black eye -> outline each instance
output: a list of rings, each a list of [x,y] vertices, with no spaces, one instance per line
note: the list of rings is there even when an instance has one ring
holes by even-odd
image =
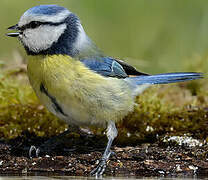
[[[37,21],[33,21],[29,23],[29,28],[33,28],[32,29],[39,27],[41,24],[42,23]]]

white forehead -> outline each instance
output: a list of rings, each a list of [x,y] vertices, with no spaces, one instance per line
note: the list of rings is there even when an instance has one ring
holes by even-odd
[[[32,21],[48,22],[57,23],[61,22],[71,14],[71,13],[68,9],[64,8],[54,5],[43,5],[41,6],[37,6],[32,8],[27,11],[22,15],[18,24],[20,27],[29,23]]]

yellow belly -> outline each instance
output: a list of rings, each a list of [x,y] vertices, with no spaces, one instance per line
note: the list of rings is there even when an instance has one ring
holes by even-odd
[[[58,55],[51,56],[30,56],[28,60],[28,74],[31,85],[42,103],[55,115],[69,123],[86,126],[94,125],[99,126],[105,126],[108,121],[118,121],[128,114],[129,111],[132,111],[134,103],[132,94],[125,81],[114,78],[107,78],[95,73],[87,68],[79,61],[75,60],[68,56]]]

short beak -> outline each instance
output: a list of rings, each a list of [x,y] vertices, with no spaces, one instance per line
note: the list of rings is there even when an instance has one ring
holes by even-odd
[[[8,30],[18,30],[19,28],[18,29],[18,24],[14,25],[8,28]]]
[[[15,32],[13,33],[7,33],[6,35],[10,37],[18,37],[20,34],[20,32]],[[15,25],[10,27],[9,26],[8,30],[19,30],[18,24]]]

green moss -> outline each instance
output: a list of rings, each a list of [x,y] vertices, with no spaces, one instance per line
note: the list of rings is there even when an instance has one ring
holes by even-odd
[[[155,86],[150,88],[137,98],[134,112],[130,113],[123,121],[117,124],[119,131],[119,135],[115,142],[121,145],[126,145],[144,142],[154,142],[159,137],[167,135],[165,134],[176,135],[189,134],[201,139],[208,139],[207,134],[208,128],[207,124],[208,116],[208,97],[206,80],[201,80],[185,83],[157,86]],[[59,120],[44,108],[39,102],[32,90],[27,80],[27,77],[25,73],[17,70],[11,71],[4,71],[2,68],[2,72],[0,75],[0,138],[9,139],[21,136],[27,132],[39,136],[49,137],[58,134],[66,129],[67,125],[63,122]],[[100,134],[100,129],[93,132]]]
[[[159,137],[163,136],[167,134],[174,135],[178,135],[189,134],[197,138],[202,139],[206,139],[207,137],[208,126],[207,125],[208,115],[207,104],[208,106],[207,95],[205,85],[200,87],[196,81],[197,86],[194,87],[195,82],[189,82],[185,83],[160,86],[160,88],[156,87],[151,88],[138,98],[137,101],[138,105],[135,107],[135,111],[127,116],[121,124],[119,124],[120,129],[120,134],[117,140],[118,144],[129,144],[143,142],[153,142]],[[196,93],[193,94],[189,86],[193,86],[195,90],[196,88]],[[205,82],[207,80],[200,80]],[[201,89],[199,91],[199,86]]]

